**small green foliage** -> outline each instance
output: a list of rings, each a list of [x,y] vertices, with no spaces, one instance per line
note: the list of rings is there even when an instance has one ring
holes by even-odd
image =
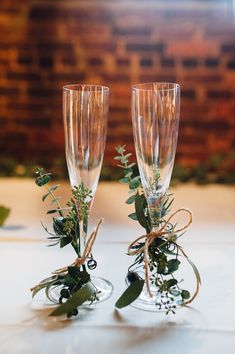
[[[64,208],[60,206],[60,198],[54,194],[58,189],[60,185],[49,185],[52,179],[51,173],[45,173],[42,168],[37,168],[36,173],[36,178],[35,183],[40,187],[44,186],[48,192],[42,198],[43,202],[50,197],[53,204],[56,205],[56,208],[48,210],[47,214],[53,217],[52,222],[53,232],[50,232],[43,224],[43,227],[49,235],[48,240],[51,241],[50,246],[59,245],[61,249],[70,244],[76,253],[77,257],[81,257],[80,246],[80,235],[87,231],[90,204],[92,200],[92,193],[82,182],[79,186],[75,186],[72,190],[72,196]],[[98,300],[98,291],[93,285],[91,281],[90,275],[86,270],[86,266],[84,263],[81,267],[75,266],[69,266],[60,273],[44,280],[31,290],[33,298],[40,290],[44,289],[49,300],[55,302],[51,295],[51,291],[55,288],[59,288],[60,297],[58,300],[59,306],[49,316],[58,316],[64,314],[69,318],[78,314],[77,307],[87,301],[91,303]],[[91,261],[89,269],[94,269],[96,266],[96,261],[90,256],[87,263]]]
[[[4,225],[4,224],[10,213],[10,209],[1,205],[0,208],[0,226]]]
[[[155,305],[161,310],[165,310],[166,314],[171,313],[175,313],[176,303],[184,305],[190,297],[189,291],[180,288],[180,282],[175,278],[175,274],[179,268],[181,263],[178,256],[183,256],[192,267],[196,277],[197,285],[200,284],[200,275],[194,263],[187,257],[182,248],[177,243],[177,239],[183,235],[176,232],[175,229],[176,225],[168,223],[165,229],[166,234],[160,237],[155,238],[148,249],[150,277],[151,287],[155,286],[159,296],[159,300]],[[134,204],[136,211],[127,216],[133,220],[138,221],[140,225],[144,228],[147,236],[152,231],[152,227],[146,198],[144,194],[139,175],[134,175],[133,167],[136,164],[129,161],[131,154],[126,152],[125,146],[120,146],[115,149],[119,155],[114,158],[119,162],[118,166],[123,169],[123,176],[119,181],[122,183],[128,184],[130,196],[126,201],[127,204]],[[133,251],[143,250],[138,254],[133,264],[129,267],[128,272],[127,279],[130,284],[129,286],[116,303],[116,307],[121,308],[127,306],[137,299],[143,288],[145,281],[139,277],[137,270],[144,266],[143,241],[132,246]],[[162,199],[161,204],[154,217],[157,221],[157,225],[161,228],[170,212],[171,207],[174,200],[171,195],[167,195]],[[156,168],[154,186],[160,178],[160,174]]]
[[[45,185],[51,181],[51,173],[44,173],[44,172],[43,168],[37,168],[36,170],[36,174],[37,176],[35,180],[35,183],[40,187],[41,187]]]

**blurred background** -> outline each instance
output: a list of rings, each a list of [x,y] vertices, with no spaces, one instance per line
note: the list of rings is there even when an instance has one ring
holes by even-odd
[[[31,175],[35,165],[42,165],[50,169],[59,177],[67,177],[64,155],[64,138],[62,118],[62,86],[71,83],[90,83],[109,85],[111,91],[108,136],[102,178],[108,180],[116,178],[117,171],[114,167],[115,145],[126,144],[129,151],[134,152],[131,123],[130,100],[130,88],[133,83],[155,81],[178,82],[181,86],[181,122],[173,181],[186,181],[193,180],[200,183],[216,182],[223,183],[235,183],[235,0],[167,0],[163,1],[153,0],[42,0],[38,1],[28,0],[1,0],[0,7],[0,175]]]

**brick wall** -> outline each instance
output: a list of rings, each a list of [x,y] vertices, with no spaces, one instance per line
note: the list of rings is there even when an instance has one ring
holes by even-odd
[[[181,120],[177,159],[182,165],[191,166],[207,160],[214,153],[235,150],[235,16],[233,1],[148,0],[110,1],[106,0],[60,1],[1,0],[0,9],[0,154],[13,156],[23,161],[45,159],[49,160],[64,154],[64,148],[61,101],[62,86],[69,83],[81,82],[103,84],[111,87],[109,128],[105,161],[111,163],[115,144],[126,143],[133,151],[130,108],[130,87],[132,83],[154,81],[167,81],[181,83],[182,89]]]

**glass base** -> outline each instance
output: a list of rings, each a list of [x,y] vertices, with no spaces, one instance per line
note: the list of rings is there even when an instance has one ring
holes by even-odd
[[[105,279],[100,277],[92,276],[91,277],[91,282],[97,291],[97,296],[99,300],[98,300],[92,303],[94,304],[98,304],[96,303],[102,302],[108,299],[111,295],[113,291],[113,287],[112,283]],[[61,287],[60,286],[53,288],[50,292],[50,296],[54,303],[56,304],[60,303],[59,302]],[[89,301],[85,302],[80,306],[79,305],[80,308],[89,306],[90,308],[91,306]]]
[[[180,296],[176,297],[174,297],[174,300],[171,300],[165,295],[156,290],[156,287],[150,286],[152,296],[151,298],[147,290],[145,285],[141,293],[137,299],[129,305],[137,309],[150,312],[167,312],[171,307],[174,311],[174,309],[179,308],[181,307],[182,301]],[[130,284],[128,279],[126,277],[126,282],[128,286]]]
[[[99,300],[95,301],[91,305],[89,301],[83,303],[79,308],[91,308],[95,306],[97,304],[106,300],[111,296],[113,291],[113,287],[112,283],[105,279],[100,277],[92,276],[91,277],[91,281],[94,286],[97,290],[97,296]],[[36,310],[39,310],[48,308],[54,305],[55,306],[59,304],[59,302],[61,286],[59,286],[52,289],[51,288],[50,295],[51,301],[47,298],[44,291],[43,290],[38,294],[37,294],[33,300],[32,304],[32,308]]]

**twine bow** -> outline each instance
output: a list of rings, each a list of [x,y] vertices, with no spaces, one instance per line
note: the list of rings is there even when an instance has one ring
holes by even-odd
[[[93,245],[96,239],[98,232],[100,226],[103,221],[103,218],[101,218],[96,226],[96,227],[87,240],[87,241],[84,248],[83,254],[73,262],[70,266],[75,266],[79,267],[85,263],[88,257],[92,250]],[[54,271],[52,274],[56,274],[57,275],[65,272],[68,270],[68,266],[61,268]]]
[[[149,233],[141,236],[137,238],[129,245],[128,250],[128,254],[131,255],[136,255],[142,253],[143,253],[144,257],[145,280],[146,286],[147,291],[150,297],[152,297],[152,294],[150,289],[149,280],[149,255],[148,253],[149,247],[154,241],[157,238],[165,236],[165,237],[178,233],[187,229],[188,227],[192,222],[192,215],[191,211],[185,208],[180,208],[173,213],[172,213],[168,219],[164,222],[162,227],[158,230],[156,231],[152,231]],[[167,230],[166,228],[169,224],[170,226],[170,220],[177,214],[181,212],[185,212],[189,215],[189,219],[187,223],[182,227],[172,231],[173,230]],[[139,243],[139,241],[143,239],[144,239],[144,245],[141,247],[137,249],[132,250],[132,247]],[[184,253],[183,254],[186,256]]]

